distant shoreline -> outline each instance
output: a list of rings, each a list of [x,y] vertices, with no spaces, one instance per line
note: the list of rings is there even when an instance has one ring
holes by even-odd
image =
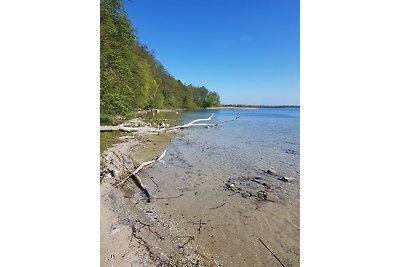
[[[208,107],[205,109],[212,110],[228,110],[232,109],[239,110],[250,110],[259,109],[256,107],[228,107],[222,106],[220,107]]]
[[[216,110],[229,110],[233,109],[240,110],[252,110],[262,108],[300,108],[300,106],[298,105],[279,105],[275,106],[263,105],[223,105],[219,107],[209,107],[205,109]]]

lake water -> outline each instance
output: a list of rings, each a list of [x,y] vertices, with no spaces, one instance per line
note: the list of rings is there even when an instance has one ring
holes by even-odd
[[[196,127],[182,130],[169,146],[164,160],[165,164],[155,164],[147,170],[144,178],[156,200],[148,204],[142,204],[145,209],[151,208],[157,222],[163,225],[176,249],[177,257],[181,257],[183,263],[199,261],[200,266],[281,266],[277,259],[262,245],[260,238],[276,256],[287,266],[299,266],[300,216],[300,131],[300,108],[271,108],[251,110],[207,110],[183,113],[182,118],[184,123],[199,118],[205,118],[214,113],[211,123],[235,119],[239,115],[238,120],[221,124],[215,128]],[[293,182],[285,182],[279,179],[282,175],[292,177]],[[269,175],[266,170],[274,170],[278,175]],[[148,182],[149,176],[158,184]]]

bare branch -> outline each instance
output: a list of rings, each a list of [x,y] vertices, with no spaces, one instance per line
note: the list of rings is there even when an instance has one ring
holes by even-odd
[[[166,148],[161,155],[150,161],[145,162],[140,164],[134,171],[129,174],[123,179],[121,181],[118,185],[118,186],[122,186],[128,179],[130,177],[135,175],[142,169],[146,166],[154,163],[159,161],[163,159],[166,153]]]

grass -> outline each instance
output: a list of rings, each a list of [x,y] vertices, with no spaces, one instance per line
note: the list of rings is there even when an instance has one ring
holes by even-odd
[[[105,150],[113,145],[113,144],[123,142],[123,141],[118,138],[125,135],[127,135],[128,134],[118,131],[113,131],[111,132],[100,132],[100,154],[102,154]]]
[[[179,267],[182,266],[182,261],[180,256],[174,252],[172,252],[172,253],[168,255],[168,264],[171,266],[175,266]]]
[[[104,114],[100,114],[100,125],[103,126],[113,125],[117,125],[123,122],[124,121],[132,119],[137,117],[138,116],[138,112],[137,111],[133,111],[123,116],[121,115],[114,115]]]

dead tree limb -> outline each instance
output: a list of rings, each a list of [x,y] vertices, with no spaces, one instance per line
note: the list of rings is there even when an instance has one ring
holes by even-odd
[[[121,181],[117,186],[121,186],[127,181],[129,177],[134,176],[142,169],[146,166],[162,160],[164,157],[166,153],[166,148],[163,153],[161,155],[150,161],[145,162],[139,165],[133,172],[129,174],[123,179]],[[140,183],[142,186],[141,180]]]
[[[122,124],[115,126],[100,126],[100,132],[120,131],[125,132],[133,132],[141,130],[149,129],[153,129],[149,127],[127,127]]]
[[[197,119],[190,122],[186,124],[182,125],[175,126],[170,128],[160,129],[166,131],[170,130],[179,129],[187,128],[193,126],[204,126],[200,124],[195,124],[198,122],[203,121],[207,121],[211,120],[214,115],[214,113],[213,113],[207,118],[201,119]]]

